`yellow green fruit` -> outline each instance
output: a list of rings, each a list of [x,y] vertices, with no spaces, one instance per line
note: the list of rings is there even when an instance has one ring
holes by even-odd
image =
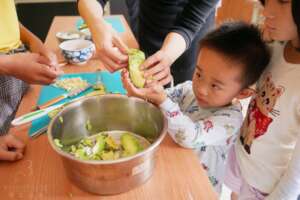
[[[145,84],[145,80],[146,81],[141,70],[140,71],[140,66],[145,60],[145,54],[141,51],[137,49],[130,49],[128,53],[129,57],[129,72],[130,78],[134,85],[139,88],[143,88]]]

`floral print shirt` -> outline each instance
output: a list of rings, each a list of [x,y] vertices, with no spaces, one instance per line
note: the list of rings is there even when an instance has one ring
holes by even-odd
[[[187,81],[173,88],[167,89],[168,98],[160,105],[161,109],[164,111],[168,121],[168,133],[176,143],[186,148],[193,148],[199,157],[201,163],[206,171],[211,182],[217,192],[221,192],[221,187],[223,180],[226,157],[228,149],[235,140],[237,134],[243,119],[242,112],[242,108],[239,102],[224,107],[204,109],[199,106],[193,92],[191,81]]]

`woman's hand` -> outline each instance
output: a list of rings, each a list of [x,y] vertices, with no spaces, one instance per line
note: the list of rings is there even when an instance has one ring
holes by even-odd
[[[146,80],[146,85],[151,84],[152,81],[158,81],[159,84],[164,85],[168,84],[172,79],[170,68],[172,63],[172,61],[170,57],[165,51],[161,50],[159,50],[154,54],[146,59],[145,61],[141,66],[141,70],[145,70],[144,75],[144,76],[147,81]]]
[[[129,96],[133,96],[138,97],[151,102],[157,105],[159,105],[165,101],[167,97],[163,87],[161,87],[163,86],[157,83],[159,82],[154,83],[154,81],[151,85],[151,87],[146,88],[142,88],[140,89],[135,87],[132,83],[129,77],[129,73],[127,70],[123,70],[122,73],[122,80],[124,88],[127,90],[127,95]]]
[[[36,53],[45,58],[45,62],[44,64],[48,65],[60,73],[64,73],[63,72],[58,66],[58,60],[56,54],[45,46],[40,40],[32,39],[29,44],[30,49],[32,53]]]
[[[43,56],[43,64],[47,65],[57,71],[57,73],[62,73],[64,72],[60,70],[58,66],[58,63],[56,55],[44,45],[42,41],[25,27],[20,23],[20,34],[21,40],[23,43],[28,45],[32,53],[39,54],[42,58]]]
[[[1,74],[13,76],[26,82],[30,84],[49,84],[53,83],[58,76],[61,75],[61,72],[49,66],[49,60],[39,54],[35,53],[19,53],[12,55],[6,55],[0,56],[0,60]]]
[[[115,71],[125,67],[128,65],[128,57],[127,53],[128,51],[128,47],[126,46],[112,27],[111,25],[104,22],[101,23],[97,24],[95,24],[91,29],[92,35],[96,48],[96,52],[102,62],[107,70],[111,72],[115,72]]]
[[[110,24],[106,23],[103,17],[103,9],[99,2],[95,0],[82,0],[78,2],[78,9],[80,14],[83,18],[87,24],[91,32],[93,40],[95,44],[96,48],[96,54],[100,59],[108,71],[113,72],[119,69],[126,67],[128,64],[128,55],[127,57],[128,48],[123,42],[115,31]]]
[[[25,144],[19,139],[13,135],[11,134],[7,134],[9,135],[1,136],[0,137],[0,160],[4,160],[13,161],[19,160],[23,158],[24,148],[25,150]]]
[[[186,43],[184,39],[180,34],[173,32],[172,32],[167,35],[161,48],[161,49],[151,56],[147,58],[145,62],[141,65],[141,69],[145,71],[144,75],[147,80],[146,85],[150,84],[151,80],[159,81],[158,82],[159,84],[164,85],[168,84],[172,79],[170,67],[183,52],[185,51],[186,47]]]

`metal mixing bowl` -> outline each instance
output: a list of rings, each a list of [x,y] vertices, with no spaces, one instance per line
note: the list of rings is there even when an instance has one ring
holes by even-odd
[[[167,122],[162,112],[158,108],[147,102],[140,99],[118,95],[105,95],[101,96],[88,97],[73,103],[65,107],[56,117],[51,120],[48,130],[48,138],[50,143],[53,148],[61,157],[67,174],[70,180],[80,188],[93,193],[105,195],[121,193],[129,190],[141,184],[150,178],[153,172],[155,164],[155,154],[159,145],[165,136],[167,129]],[[54,139],[60,139],[62,144],[67,145],[73,144],[85,137],[96,134],[101,131],[109,131],[112,130],[120,130],[129,131],[144,137],[153,143],[147,149],[133,156],[109,161],[93,161],[81,160],[59,149],[53,142]],[[93,127],[89,132],[86,128],[86,123],[88,119]]]

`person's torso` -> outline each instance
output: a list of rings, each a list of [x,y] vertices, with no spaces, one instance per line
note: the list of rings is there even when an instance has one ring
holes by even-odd
[[[257,85],[257,92],[255,97],[251,100],[246,118],[242,127],[237,146],[237,156],[242,173],[249,184],[262,192],[269,193],[275,186],[286,169],[292,155],[296,143],[300,128],[300,93],[299,89],[300,81],[300,64],[291,64],[286,62],[283,56],[283,44],[274,44],[272,59],[270,65],[261,77]]]
[[[160,48],[165,37],[169,33],[171,29],[175,25],[177,18],[181,15],[184,8],[188,2],[188,0],[155,0],[151,1],[147,0],[139,0],[138,11],[138,15],[135,15],[137,18],[136,22],[138,23],[137,30],[137,36],[141,46],[146,53],[150,55],[152,54]]]
[[[153,1],[145,0],[140,0],[139,11],[140,26],[142,26],[148,31],[152,31],[158,35],[159,36],[168,32],[170,28],[174,25],[177,18],[182,12],[185,6],[188,2],[188,0],[151,0]]]
[[[4,53],[16,48],[21,44],[20,39],[20,35],[18,18],[17,15],[14,2],[13,0],[1,0],[0,3],[0,52]]]

